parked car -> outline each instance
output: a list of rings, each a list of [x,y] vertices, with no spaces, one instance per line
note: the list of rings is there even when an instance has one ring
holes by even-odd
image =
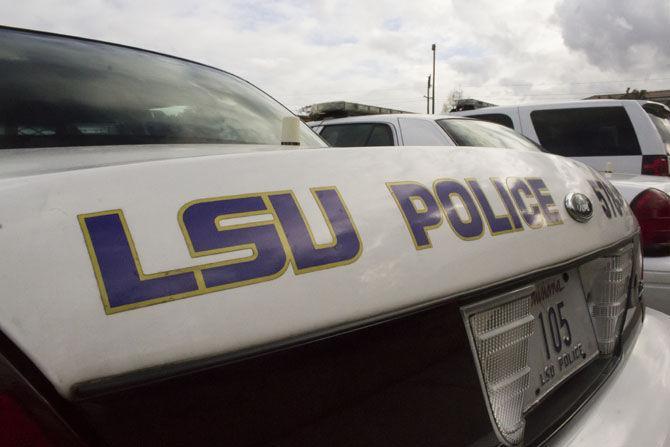
[[[490,107],[454,113],[456,115],[473,117],[498,123],[514,129],[541,145],[549,152],[577,159],[601,171],[607,170],[624,173],[665,176],[669,176],[668,157],[670,150],[670,109],[661,103],[633,100],[590,100],[586,101],[566,101],[547,104],[525,105],[505,107]]]
[[[659,445],[669,439],[670,317],[646,308],[640,298],[641,254],[637,222],[621,199],[607,216],[588,182],[596,181],[610,189],[607,179],[573,161],[533,149],[479,148],[328,148],[286,109],[252,85],[228,73],[190,61],[128,47],[58,35],[2,28],[0,59],[0,248],[0,445],[200,445],[373,446],[462,445],[466,446],[531,445],[562,437],[562,445],[577,445],[586,436],[613,445]]]
[[[508,107],[495,107],[457,113],[456,116],[467,116],[496,122],[514,129],[542,145],[547,151],[561,155],[569,156],[601,170],[618,172],[607,176],[612,184],[620,191],[632,208],[642,228],[644,261],[645,296],[649,306],[670,313],[670,194],[670,180],[667,176],[667,161],[670,150],[670,109],[661,104],[647,101],[621,100],[602,100]],[[607,213],[611,206],[609,198],[605,194],[603,206]],[[640,147],[642,155],[622,155]],[[602,154],[598,156],[584,156],[595,153]],[[640,175],[640,162],[642,173],[654,175]]]
[[[643,243],[642,247],[644,256],[643,265],[643,272],[646,304],[665,313],[670,315],[670,182],[662,177],[625,174],[619,173],[605,173],[606,177],[616,188],[630,205],[640,224]]]
[[[383,146],[470,146],[512,148],[531,150],[535,151],[540,150],[536,144],[515,132],[501,126],[478,120],[435,115],[405,114],[381,114],[364,116],[340,118],[308,123],[330,146],[339,147]]]

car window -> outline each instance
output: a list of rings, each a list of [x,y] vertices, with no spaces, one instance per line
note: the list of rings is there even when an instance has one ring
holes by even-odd
[[[3,76],[0,91],[0,148],[143,144],[192,143],[281,144],[282,118],[293,115],[280,104],[244,80],[219,70],[179,59],[125,47],[71,38],[11,30],[0,30],[0,72]],[[306,125],[301,124],[300,137],[302,145],[320,147],[326,146]]]
[[[377,124],[373,128],[370,136],[366,145],[369,146],[394,146],[393,136],[392,132],[389,126],[385,125],[381,125]]]
[[[492,114],[481,114],[471,115],[471,117],[481,120],[491,122],[505,126],[509,128],[514,129],[514,127],[512,119],[509,115],[501,113],[494,113],[496,114],[490,113]]]
[[[564,109],[536,110],[530,113],[531,119],[541,145],[549,152],[570,157],[581,156],[640,155],[641,151],[633,126],[628,115],[623,107],[590,107]]]
[[[435,122],[431,120],[406,118],[399,118],[404,145],[409,146],[437,146],[454,145],[446,137],[438,126],[435,126]]]
[[[648,104],[643,107],[647,112],[651,120],[657,129],[663,142],[666,147],[666,152],[670,155],[670,113],[667,109],[649,104]]]
[[[486,121],[481,121],[473,119],[456,119],[453,118],[437,120],[438,124],[442,127],[458,146],[493,147],[541,151],[541,149],[533,142],[512,130],[502,125]]]
[[[378,123],[344,123],[324,126],[320,134],[322,138],[332,146],[337,147],[385,146],[393,146],[394,144],[392,131],[389,125]]]

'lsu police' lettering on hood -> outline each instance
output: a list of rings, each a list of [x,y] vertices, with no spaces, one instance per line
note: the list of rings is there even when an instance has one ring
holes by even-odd
[[[178,213],[178,220],[191,257],[197,258],[249,249],[251,256],[218,262],[203,263],[197,266],[148,274],[143,271],[124,213],[119,209],[78,215],[99,288],[105,312],[109,314],[159,303],[272,280],[282,275],[290,264],[296,275],[351,264],[361,256],[363,248],[361,237],[342,197],[335,186],[309,189],[331,234],[331,243],[318,244],[294,193],[290,190],[208,198],[192,201],[182,206]],[[476,240],[483,236],[485,223],[491,235],[523,230],[523,222],[532,229],[564,223],[555,203],[542,178],[509,178],[505,181],[490,179],[506,211],[503,215],[496,215],[478,180],[437,179],[433,184],[432,190],[416,182],[388,182],[387,186],[400,210],[416,249],[431,248],[427,231],[439,227],[445,218],[456,235],[463,240]],[[228,219],[264,215],[266,219],[240,224],[225,224]]]
[[[467,179],[463,182],[453,179],[439,179],[434,181],[432,190],[416,182],[388,182],[387,186],[400,209],[416,249],[420,250],[432,247],[427,230],[437,228],[442,224],[444,216],[455,234],[463,240],[475,240],[484,236],[484,221],[492,236],[523,230],[522,220],[531,229],[563,224],[560,213],[544,181],[539,178],[523,178],[510,177],[504,182],[496,178],[490,179],[507,213],[499,215],[495,214],[489,201],[477,179]]]

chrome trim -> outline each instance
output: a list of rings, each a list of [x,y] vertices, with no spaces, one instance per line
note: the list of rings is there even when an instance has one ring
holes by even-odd
[[[582,223],[588,222],[593,217],[593,206],[588,196],[581,193],[570,192],[566,195],[564,201],[564,205],[569,215],[576,221]]]

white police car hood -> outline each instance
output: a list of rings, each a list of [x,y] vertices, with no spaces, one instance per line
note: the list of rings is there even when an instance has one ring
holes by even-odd
[[[0,329],[28,355],[62,394],[69,395],[74,384],[175,362],[225,355],[339,327],[504,281],[608,246],[638,231],[626,205],[618,208],[604,178],[578,162],[544,153],[482,148],[374,148],[258,151],[245,147],[222,147],[220,156],[214,146],[186,157],[189,148],[159,147],[132,152],[125,148],[67,151],[46,149],[0,153],[0,248],[0,284]],[[571,218],[563,205],[566,194],[583,192],[593,203],[593,218],[584,224]],[[84,154],[105,153],[96,160]]]

